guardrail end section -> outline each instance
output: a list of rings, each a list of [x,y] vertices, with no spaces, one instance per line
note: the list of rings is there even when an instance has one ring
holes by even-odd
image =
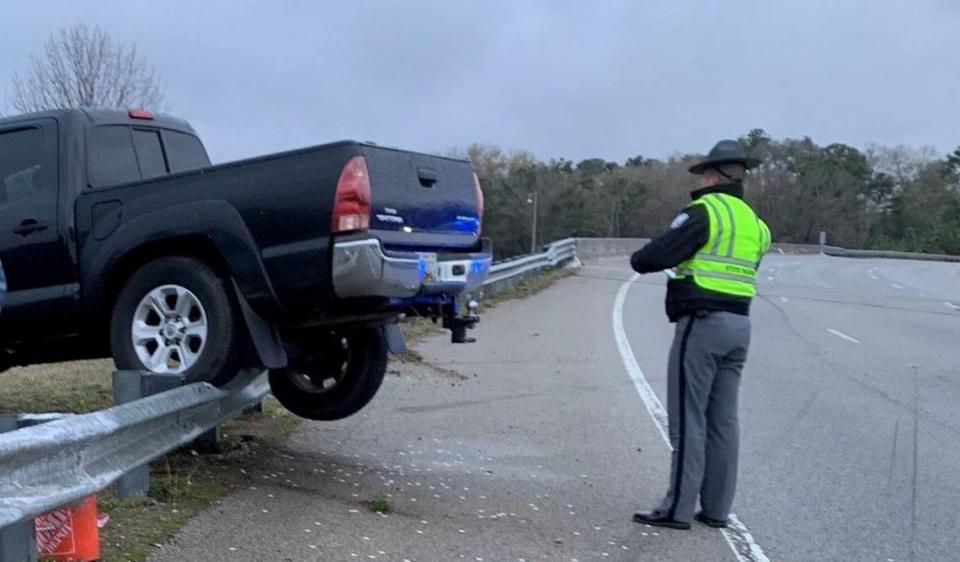
[[[38,562],[38,551],[36,543],[36,534],[34,522],[31,518],[27,521],[0,528],[0,562]]]

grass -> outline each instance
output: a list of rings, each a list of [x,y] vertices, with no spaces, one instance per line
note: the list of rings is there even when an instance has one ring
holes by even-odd
[[[112,520],[101,532],[103,560],[130,561],[144,561],[156,546],[171,537],[189,520],[225,497],[249,484],[250,480],[283,445],[301,420],[288,412],[272,397],[267,397],[262,413],[248,414],[225,423],[222,428],[224,438],[217,454],[200,454],[192,450],[177,452],[151,464],[151,484],[147,497],[121,501],[108,494],[101,497],[100,508],[110,514]]]
[[[65,412],[82,413],[109,407],[112,403],[112,379],[113,363],[108,360],[96,360],[33,366],[26,368],[15,368],[0,374],[0,413],[39,412]]]
[[[423,318],[413,317],[405,320],[401,325],[401,329],[404,335],[405,340],[408,345],[412,345],[430,336],[440,334],[444,332],[439,320],[435,324],[430,318]]]
[[[392,506],[388,499],[381,495],[379,495],[366,502],[367,507],[371,512],[384,514],[392,512]]]
[[[261,413],[249,414],[226,422],[222,427],[223,440],[213,454],[202,454],[190,449],[175,452],[151,464],[151,485],[146,497],[120,500],[107,490],[98,495],[99,510],[109,514],[110,522],[101,532],[102,559],[112,561],[141,561],[147,558],[158,544],[170,538],[190,519],[233,492],[245,486],[275,452],[282,446],[301,420],[288,412],[272,397],[268,397]],[[84,361],[13,369],[0,375],[0,413],[66,411],[83,413],[108,407],[112,404],[112,363],[108,361]]]
[[[575,275],[575,270],[565,267],[558,267],[544,270],[538,275],[532,278],[526,280],[502,292],[481,301],[481,308],[486,307],[496,307],[497,305],[507,301],[526,298],[543,291],[550,287],[557,282],[568,277]]]

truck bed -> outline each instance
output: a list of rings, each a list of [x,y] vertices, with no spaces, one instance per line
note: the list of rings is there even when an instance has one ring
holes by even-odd
[[[261,263],[249,265],[266,269],[271,286],[255,290],[260,293],[247,296],[255,302],[274,299],[287,310],[325,306],[331,295],[331,250],[334,239],[330,222],[338,179],[346,162],[357,155],[365,157],[372,187],[370,233],[382,241],[385,247],[407,250],[467,252],[480,250],[479,203],[472,169],[467,161],[410,152],[350,141],[344,141],[227,163],[101,189],[88,189],[76,202],[77,239],[82,264],[88,267],[97,261],[83,259],[84,255],[103,254],[139,222],[170,215],[170,230],[176,230],[176,221],[206,220],[206,209],[220,209],[208,220],[233,221],[242,225],[242,236],[230,229],[231,244],[255,244]],[[210,225],[208,236],[217,236],[217,225]],[[162,230],[154,233],[158,240],[170,237]]]

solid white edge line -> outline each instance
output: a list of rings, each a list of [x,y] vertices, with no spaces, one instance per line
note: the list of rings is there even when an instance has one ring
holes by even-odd
[[[612,321],[615,338],[624,366],[648,412],[667,447],[672,450],[669,437],[667,412],[646,379],[637,361],[627,338],[623,323],[623,310],[627,294],[632,285],[641,277],[636,273],[620,287],[613,309]],[[752,535],[735,514],[729,514],[729,527],[719,530],[739,562],[770,562],[760,546],[755,542]],[[669,278],[670,273],[665,272]]]
[[[623,324],[623,307],[627,293],[634,282],[641,277],[636,273],[631,279],[622,285],[617,295],[613,311],[613,328],[617,346],[625,368],[648,412],[652,418],[664,441],[671,448],[667,423],[667,412],[646,379],[636,360],[629,343]]]
[[[960,306],[948,301],[944,301],[944,305],[953,310],[957,310],[960,311]]]
[[[857,339],[842,332],[831,328],[827,328],[827,331],[832,334],[843,339],[856,344],[862,343]]]

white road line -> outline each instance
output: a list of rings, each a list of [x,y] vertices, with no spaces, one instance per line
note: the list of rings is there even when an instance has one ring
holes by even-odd
[[[898,284],[892,284],[891,286],[896,289],[901,290],[905,289],[904,288],[904,287]]]
[[[948,301],[944,301],[945,306],[953,310],[957,310],[960,311],[960,306]]]
[[[789,303],[789,299],[786,297],[781,296],[780,299],[781,302],[784,303]]]
[[[773,281],[775,280],[774,277],[770,276],[768,276],[767,279],[769,281]]]
[[[875,280],[879,280],[879,277],[873,274],[870,274],[870,277]]]
[[[639,279],[641,275],[635,275],[622,285],[616,297],[612,315],[613,328],[617,345],[625,368],[635,386],[640,397],[667,447],[672,450],[669,438],[667,412],[646,379],[637,361],[627,338],[623,323],[623,308],[627,294],[632,284]],[[735,514],[730,514],[728,527],[720,530],[725,539],[739,562],[769,562],[769,558],[764,553],[749,531],[740,521]]]
[[[636,273],[632,278],[624,283],[618,292],[613,311],[613,328],[617,344],[625,369],[633,382],[640,397],[653,420],[665,443],[670,447],[667,412],[646,379],[636,360],[629,343],[623,324],[623,308],[627,292],[631,286],[640,276]]]
[[[833,329],[828,327],[827,331],[832,334],[843,339],[853,343],[860,344],[861,342],[855,338],[844,333],[838,330]]]

